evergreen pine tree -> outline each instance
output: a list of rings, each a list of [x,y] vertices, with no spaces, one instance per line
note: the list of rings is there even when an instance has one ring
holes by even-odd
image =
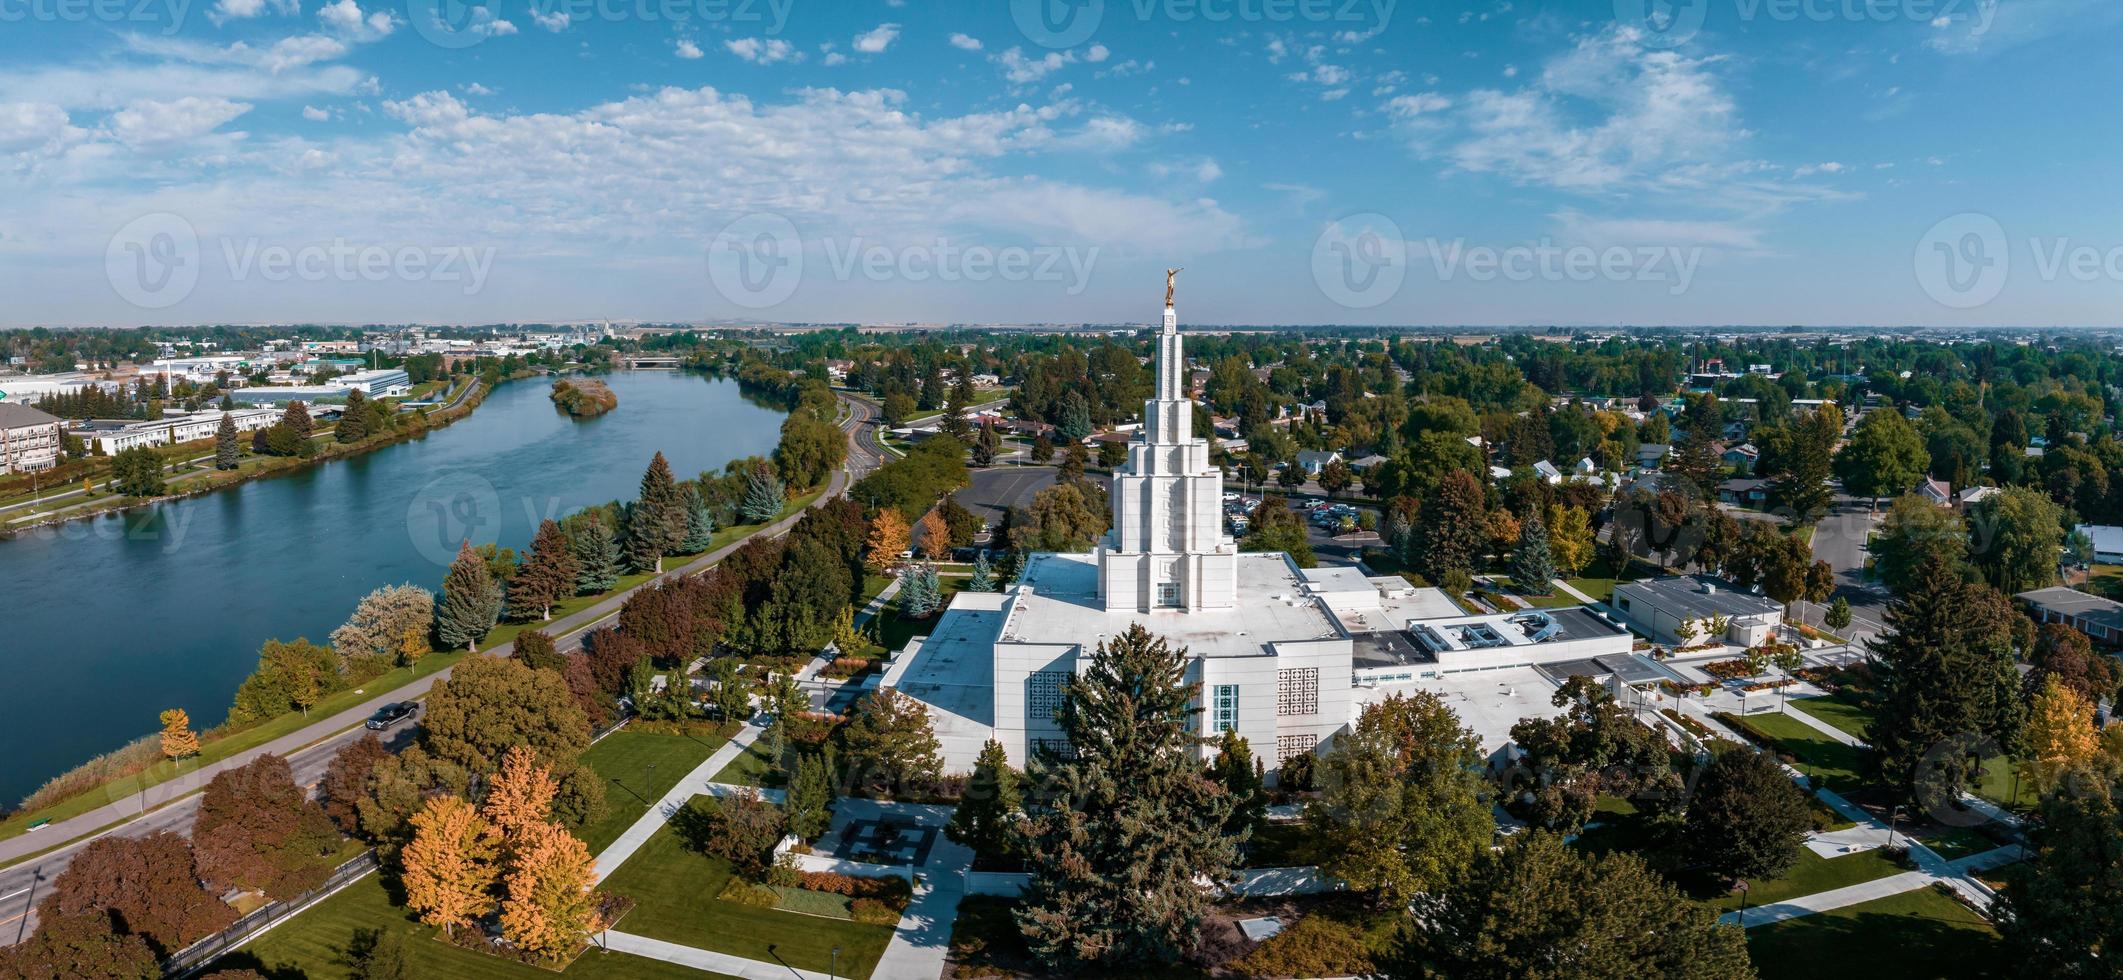
[[[784,808],[786,829],[808,843],[826,832],[831,820],[831,807],[834,801],[833,780],[825,759],[819,754],[805,754],[798,761],[789,785]]]
[[[1004,747],[997,741],[990,738],[983,747],[946,832],[951,839],[969,847],[978,855],[993,858],[1007,852],[1016,814],[1022,805],[1019,774],[1010,765]]]
[[[490,631],[498,618],[502,603],[501,591],[493,580],[485,561],[466,540],[452,563],[443,583],[443,594],[435,609],[437,634],[446,648],[462,645],[468,650],[474,650],[476,641]]]
[[[371,417],[367,397],[358,389],[351,389],[348,393],[345,407],[334,433],[335,440],[342,444],[355,442],[368,436]]]
[[[232,415],[227,411],[223,411],[216,432],[215,459],[216,468],[222,470],[233,470],[239,466],[240,450],[237,431]]]
[[[625,547],[628,563],[635,571],[662,573],[661,559],[674,551],[683,540],[686,517],[681,498],[667,462],[659,450],[654,456],[641,481],[639,497],[627,511],[627,538]]]
[[[304,403],[298,399],[288,402],[281,421],[305,441],[313,435],[313,423]]]
[[[541,523],[523,563],[509,580],[507,589],[508,607],[513,618],[551,620],[551,605],[573,594],[577,575],[576,560],[569,542],[557,522],[547,519]]]
[[[977,466],[983,467],[992,466],[1001,452],[1003,443],[992,418],[985,418],[982,423],[972,443],[972,461]]]
[[[899,606],[901,617],[911,619],[925,618],[935,611],[938,598],[932,585],[933,566],[921,565],[909,570],[903,579],[899,597]]]
[[[1228,728],[1223,734],[1217,755],[1211,764],[1210,777],[1225,788],[1233,803],[1227,829],[1233,836],[1248,836],[1265,822],[1267,802],[1264,768],[1252,753],[1249,741]]]
[[[1234,803],[1210,778],[1196,754],[1194,688],[1186,679],[1187,655],[1136,624],[1121,635],[1101,643],[1088,669],[1071,680],[1058,717],[1069,754],[1041,749],[1029,763],[1027,866],[1031,876],[1015,916],[1034,955],[1049,969],[1067,973],[1174,964],[1196,943],[1199,922],[1237,859],[1236,841],[1226,830]]]
[[[987,550],[981,550],[976,557],[967,587],[968,591],[981,592],[995,591],[995,584],[993,570],[990,564]]]
[[[580,595],[591,595],[606,592],[616,587],[621,576],[620,550],[610,531],[601,519],[592,516],[577,528],[572,544],[577,564],[575,592]]]
[[[2008,601],[1987,587],[1964,582],[1948,560],[1932,555],[1912,572],[1908,587],[1894,594],[1885,615],[1887,632],[1870,643],[1871,664],[1882,702],[1867,735],[1875,764],[1896,797],[1923,807],[1950,805],[1974,778],[1974,755],[1987,737],[1993,746],[2014,744],[2024,703],[2019,696],[2011,639],[2013,612]]]
[[[697,485],[688,482],[684,489],[683,496],[686,518],[686,532],[679,551],[688,554],[697,554],[707,551],[712,543],[715,529],[713,517],[700,493]]]
[[[1551,594],[1557,572],[1546,527],[1539,513],[1536,511],[1528,514],[1521,524],[1519,539],[1512,557],[1512,574],[1514,586],[1525,595],[1543,596]]]
[[[746,476],[745,495],[740,507],[741,515],[748,524],[767,524],[778,516],[785,502],[785,486],[772,470],[762,465],[751,469]]]

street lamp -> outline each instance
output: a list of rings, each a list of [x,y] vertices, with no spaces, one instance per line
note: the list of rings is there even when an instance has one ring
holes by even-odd
[[[840,953],[840,947],[836,945],[831,949],[831,965],[829,969],[829,977],[833,978],[837,980],[837,960]]]
[[[1741,879],[1736,882],[1736,888],[1740,894],[1740,903],[1738,917],[1740,926],[1745,929],[1744,916],[1747,906],[1747,901],[1751,888],[1750,883],[1745,879]]]
[[[1890,849],[1894,846],[1896,829],[1898,825],[1899,817],[1903,809],[1903,804],[1897,804],[1891,810],[1890,831],[1890,835],[1887,845]]]

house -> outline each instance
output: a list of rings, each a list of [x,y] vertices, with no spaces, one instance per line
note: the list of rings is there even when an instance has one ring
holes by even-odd
[[[1745,477],[1752,476],[1759,458],[1759,450],[1749,442],[1727,449],[1722,455],[1721,460],[1738,476]]]
[[[1388,461],[1387,457],[1374,453],[1359,458],[1347,461],[1350,467],[1355,471],[1366,472]]]
[[[1671,445],[1664,443],[1646,443],[1638,445],[1637,464],[1640,468],[1653,469],[1659,467],[1671,453]]]
[[[1540,460],[1533,465],[1533,470],[1538,478],[1550,484],[1559,484],[1563,478],[1562,472],[1551,462],[1547,460]]]
[[[1996,487],[1989,486],[1974,486],[1962,490],[1956,496],[1956,506],[1964,511],[1983,500],[2002,492]]]
[[[1749,430],[1748,422],[1743,421],[1733,421],[1725,425],[1721,431],[1721,440],[1730,443],[1742,442],[1747,438]],[[1738,399],[1729,399],[1726,401],[1738,401]]]
[[[1768,494],[1769,480],[1758,478],[1745,477],[1725,480],[1719,486],[1719,502],[1745,507],[1760,508],[1766,506]]]
[[[1308,451],[1300,451],[1297,455],[1297,464],[1308,476],[1317,477],[1326,464],[1341,460],[1341,454],[1337,451]]]
[[[0,475],[25,472],[39,472],[56,467],[63,447],[62,424],[58,418],[40,410],[22,405],[0,403]]]
[[[2123,564],[2123,527],[2104,525],[2080,525],[2075,529],[2075,533],[2084,535],[2091,541],[2094,561],[2100,564]]]
[[[2040,623],[2061,623],[2083,632],[2094,640],[2110,646],[2123,644],[2123,604],[2073,589],[2062,587],[2051,587],[2017,594],[2014,598],[2027,607],[2031,615]]]
[[[1917,494],[1939,508],[1953,505],[1954,495],[1951,486],[1947,482],[1933,478],[1927,478],[1917,489]]]
[[[1690,640],[1722,640],[1729,644],[1751,647],[1770,639],[1782,621],[1783,607],[1771,599],[1736,589],[1728,582],[1708,575],[1690,575],[1616,584],[1611,603],[1627,625],[1656,642],[1681,644],[1682,638],[1678,631],[1683,623],[1691,625]],[[1728,628],[1716,637],[1706,635],[1712,622],[1722,617]]]

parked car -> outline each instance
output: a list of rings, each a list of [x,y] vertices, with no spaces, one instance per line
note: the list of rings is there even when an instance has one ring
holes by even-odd
[[[364,722],[368,729],[374,731],[384,730],[416,716],[419,706],[417,702],[394,702],[380,707]]]

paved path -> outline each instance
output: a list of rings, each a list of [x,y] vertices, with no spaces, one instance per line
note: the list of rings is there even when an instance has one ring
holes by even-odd
[[[694,796],[705,794],[715,775],[732,762],[766,731],[755,721],[744,724],[739,732],[681,779],[616,840],[596,857],[596,880],[601,882],[621,866]]]
[[[1987,908],[1990,900],[1987,890],[1972,889],[1967,878],[1969,874],[2010,863],[2023,857],[2020,848],[2011,845],[1951,862],[1938,869],[1910,871],[1819,893],[1720,915],[1720,922],[1751,928],[1872,901],[1930,886],[1935,883],[1943,883],[1973,900],[1979,908]]]
[[[1572,597],[1588,605],[1599,605],[1600,601],[1576,589],[1561,579],[1554,579],[1551,584],[1563,593]]]
[[[649,938],[619,931],[608,931],[598,935],[603,944],[612,950],[714,973],[753,980],[833,980],[829,976],[781,964],[771,964]],[[600,954],[593,950],[583,955],[595,956]]]
[[[1794,702],[1786,702],[1783,713],[1810,728],[1835,741],[1848,746],[1863,748],[1868,747],[1868,743],[1851,735],[1844,730],[1819,719],[1803,710],[1804,699]]]

